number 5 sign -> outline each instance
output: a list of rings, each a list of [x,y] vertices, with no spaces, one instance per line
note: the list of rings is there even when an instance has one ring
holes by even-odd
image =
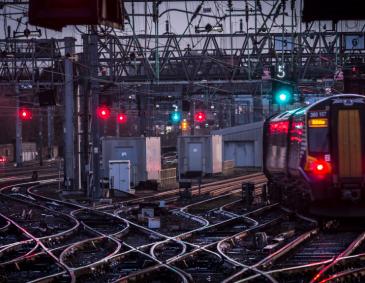
[[[286,77],[285,66],[285,65],[281,63],[279,64],[278,64],[277,68],[277,72],[276,76],[281,79],[285,78]]]

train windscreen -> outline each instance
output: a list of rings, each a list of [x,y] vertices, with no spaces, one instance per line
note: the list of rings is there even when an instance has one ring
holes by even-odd
[[[325,127],[321,128],[309,128],[308,135],[309,147],[309,151],[312,153],[328,153],[329,151],[329,141],[328,143],[329,132],[328,127]]]

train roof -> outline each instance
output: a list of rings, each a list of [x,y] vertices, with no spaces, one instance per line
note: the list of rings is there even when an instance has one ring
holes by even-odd
[[[346,97],[352,97],[365,98],[365,96],[364,95],[354,94],[338,94],[330,96],[319,100],[314,103],[307,106],[305,108],[306,111],[324,102],[325,101],[335,98]]]
[[[328,100],[335,98],[348,97],[352,97],[365,98],[365,96],[364,95],[354,94],[336,94],[338,95],[333,95],[319,100],[312,104],[302,107],[283,112],[276,114],[270,118],[269,117],[269,121],[275,122],[279,121],[288,120],[292,115],[299,114],[304,114],[310,110],[312,108]]]
[[[294,109],[283,112],[276,114],[270,118],[268,119],[273,122],[274,122],[286,120],[288,119],[299,110],[303,108],[297,108],[295,109]]]

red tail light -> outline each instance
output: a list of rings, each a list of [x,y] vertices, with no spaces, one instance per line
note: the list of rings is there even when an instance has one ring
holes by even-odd
[[[312,163],[312,172],[316,175],[325,175],[329,173],[330,173],[331,169],[329,164],[325,161],[319,160],[317,160]]]
[[[269,132],[270,134],[283,133],[288,133],[289,127],[289,121],[283,121],[279,122],[274,122],[270,123],[270,127]]]

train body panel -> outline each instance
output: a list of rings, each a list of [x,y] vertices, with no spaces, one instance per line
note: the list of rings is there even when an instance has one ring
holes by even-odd
[[[332,201],[345,200],[358,201],[365,200],[365,130],[365,97],[360,95],[342,94],[323,99],[309,106],[275,115],[266,121],[264,127],[264,170],[272,184],[277,187],[298,188],[309,195],[312,201]]]

